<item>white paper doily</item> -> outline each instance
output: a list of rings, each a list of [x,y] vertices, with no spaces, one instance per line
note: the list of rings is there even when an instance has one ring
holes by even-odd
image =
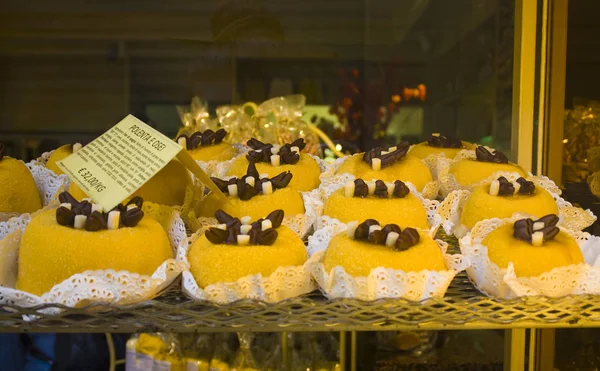
[[[323,257],[331,239],[337,234],[345,231],[347,225],[339,224],[319,229],[314,235],[309,237],[308,249],[310,258],[308,263],[312,273],[324,294],[330,298],[355,298],[365,300],[374,300],[382,298],[403,298],[414,301],[419,301],[435,297],[443,297],[447,289],[455,275],[469,266],[469,259],[458,254],[452,255],[446,254],[447,244],[440,240],[435,240],[444,254],[447,270],[435,271],[424,270],[416,272],[408,272],[380,267],[374,268],[367,277],[349,275],[341,265],[333,268],[330,272],[326,272],[322,263]]]
[[[204,161],[196,160],[196,162],[209,176],[214,177],[218,177],[217,173],[218,174],[221,170],[220,164],[227,163],[227,170],[231,164],[233,159],[232,160],[220,161],[214,160],[208,161]],[[232,146],[235,150],[237,154],[234,159],[238,157],[239,155],[244,154],[250,150],[250,148],[243,144],[238,143],[236,144],[232,144]]]
[[[582,230],[593,224],[597,218],[591,211],[576,207],[562,198],[559,194],[554,192],[558,189],[553,182],[545,177],[530,176],[525,179],[532,181],[537,187],[545,189],[553,198],[558,206],[560,220],[559,225],[567,229],[575,231]],[[468,228],[460,223],[461,216],[464,205],[471,193],[471,190],[457,190],[449,193],[445,199],[440,204],[437,210],[442,220],[442,225],[447,235],[453,234],[460,239],[468,232]],[[503,176],[513,183],[521,176],[517,173],[507,172],[496,172],[494,176],[486,179],[482,184],[498,179],[498,177]]]
[[[224,282],[210,285],[203,289],[199,287],[193,275],[189,269],[185,269],[182,274],[182,284],[183,292],[192,298],[198,300],[205,300],[221,304],[229,303],[244,299],[253,299],[268,302],[275,302],[313,292],[316,288],[307,262],[303,265],[278,267],[269,277],[264,277],[260,274],[250,275],[241,278],[234,282]],[[203,234],[204,228],[181,243],[177,252],[177,260],[186,267],[190,266],[187,256],[190,246]]]
[[[30,306],[45,303],[61,304],[72,307],[84,304],[98,303],[123,305],[137,302],[155,297],[171,283],[183,271],[184,265],[174,259],[169,259],[156,269],[152,276],[142,275],[125,271],[106,270],[86,271],[74,275],[54,286],[51,290],[40,297],[32,294],[14,289],[17,275],[19,246],[23,232],[22,224],[14,226],[0,242],[0,255],[3,259],[0,265],[0,304],[9,304],[23,306]],[[145,203],[144,208],[147,217],[155,218],[165,229],[168,234],[174,256],[177,248],[186,238],[186,231],[184,223],[177,212],[167,207]]]
[[[347,173],[337,174],[337,172],[340,167],[350,156],[344,156],[346,157],[339,158],[330,164],[327,164],[325,171],[321,175],[320,179],[321,181],[321,185],[327,187],[333,184],[337,184],[341,183],[344,184],[349,181],[355,179],[354,175]],[[427,183],[423,189],[418,192],[425,198],[434,200],[438,197],[440,183],[436,180]],[[430,172],[434,171],[430,167],[430,163],[424,162],[430,171]],[[373,181],[377,179],[363,179],[366,181]]]
[[[428,234],[433,238],[436,234],[439,227],[442,223],[443,219],[437,212],[439,201],[425,198],[417,191],[412,183],[406,181],[406,185],[412,194],[416,196],[421,202],[426,211],[428,223],[430,228]],[[355,179],[354,175],[348,174],[344,174],[344,177],[336,177],[328,179],[328,181],[320,186],[319,191],[324,204],[327,199],[337,190],[344,187],[346,183]],[[336,224],[345,224],[337,219],[324,215],[317,218],[315,228],[318,229]]]
[[[558,297],[573,294],[600,294],[600,238],[583,232],[574,232],[561,228],[561,230],[575,238],[582,252],[585,264],[572,265],[555,268],[536,277],[517,277],[512,262],[505,269],[490,261],[487,252],[487,247],[481,243],[485,237],[494,230],[507,223],[511,223],[528,216],[524,214],[516,214],[512,217],[507,219],[491,219],[477,223],[469,234],[459,240],[462,254],[470,259],[471,265],[467,270],[468,275],[476,287],[485,294],[505,299],[510,299],[523,296],[540,296]]]

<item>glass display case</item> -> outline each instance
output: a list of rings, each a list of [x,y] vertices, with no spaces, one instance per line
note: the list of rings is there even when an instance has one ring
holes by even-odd
[[[600,91],[596,89],[595,22],[600,6],[589,0],[383,0],[285,1],[267,0],[171,1],[85,1],[34,1],[0,4],[0,136],[6,154],[29,162],[67,143],[88,143],[130,113],[172,138],[192,128],[207,128],[228,121],[233,112],[256,119],[260,128],[252,134],[267,136],[265,128],[275,122],[273,111],[261,114],[261,103],[277,97],[305,96],[294,108],[304,126],[281,125],[276,136],[311,136],[315,154],[327,160],[402,141],[417,145],[435,132],[495,148],[533,175],[546,175],[562,188],[565,200],[600,214]],[[275,369],[396,370],[412,369],[501,370],[596,370],[600,364],[596,327],[600,325],[600,301],[593,294],[553,298],[533,296],[504,300],[484,295],[475,288],[465,272],[454,278],[444,298],[415,302],[402,299],[359,300],[355,299],[328,300],[318,292],[272,304],[247,299],[222,305],[188,299],[177,281],[155,299],[122,307],[100,304],[74,308],[48,303],[26,308],[0,298],[0,332],[77,332],[168,333],[169,352],[192,358],[176,348],[202,338],[202,350],[230,343],[228,358],[242,369]],[[244,128],[248,121],[235,119],[227,124],[239,130],[238,141],[246,140]],[[458,239],[439,233],[454,251],[458,251]],[[318,358],[328,366],[300,362]],[[600,231],[597,222],[587,230],[595,235]],[[192,340],[183,333],[204,333]],[[240,337],[218,334],[238,332]]]

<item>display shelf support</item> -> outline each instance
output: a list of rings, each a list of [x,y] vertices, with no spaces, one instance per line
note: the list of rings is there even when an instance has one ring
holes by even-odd
[[[505,330],[504,362],[504,371],[523,371],[525,368],[526,340],[526,329],[521,328],[515,329]]]

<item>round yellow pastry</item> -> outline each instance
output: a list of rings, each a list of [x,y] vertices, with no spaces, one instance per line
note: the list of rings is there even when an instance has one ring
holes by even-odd
[[[410,148],[409,154],[418,158],[423,159],[430,155],[435,154],[442,154],[446,157],[452,159],[457,155],[459,151],[466,149],[474,149],[474,145],[468,142],[462,141],[462,148],[449,148],[430,146],[426,141],[415,145]]]
[[[158,204],[172,206],[183,205],[185,198],[187,187],[192,184],[191,176],[186,168],[177,160],[172,160],[153,177],[130,197],[141,196],[145,201]],[[72,182],[69,188],[69,193],[78,200],[80,200],[88,197],[84,191],[73,182]]]
[[[212,145],[204,146],[199,147],[195,149],[188,150],[188,152],[195,160],[208,162],[209,161],[225,161],[229,160],[233,158],[237,155],[237,152],[233,146],[229,143],[221,142],[221,143]]]
[[[469,196],[464,204],[460,220],[462,225],[470,229],[478,222],[482,220],[494,218],[509,218],[515,213],[520,212],[529,214],[539,218],[549,214],[558,214],[558,208],[555,201],[548,191],[540,187],[536,187],[534,193],[530,195],[517,194],[510,196],[493,196],[489,194],[490,184],[486,184],[475,188]]]
[[[269,246],[257,245],[247,245],[243,246],[224,244],[213,244],[203,235],[193,243],[188,253],[188,258],[192,274],[201,288],[220,282],[234,282],[241,278],[249,275],[260,274],[264,277],[271,275],[278,267],[295,266],[304,264],[307,259],[306,249],[301,239],[290,229],[284,226],[280,226],[276,229],[278,236],[274,244]]]
[[[279,166],[272,166],[270,163],[260,162],[255,163],[257,169],[260,174],[268,174],[269,177],[273,177],[283,172],[289,171],[294,175],[289,186],[290,187],[300,191],[310,191],[316,188],[320,185],[320,175],[321,173],[319,165],[310,155],[304,154],[300,154],[300,160],[295,164],[291,165],[287,164],[283,164]],[[246,174],[249,163],[248,159],[244,156],[239,156],[231,165],[228,171],[227,175],[241,177]]]
[[[487,246],[489,259],[501,268],[507,268],[509,263],[512,262],[514,266],[516,275],[520,277],[528,277],[537,276],[554,268],[574,264],[582,263],[584,260],[580,249],[575,240],[567,234],[561,231],[551,240],[545,241],[542,246],[534,246],[528,242],[517,239],[513,236],[514,230],[513,223],[508,223],[499,227],[490,233],[483,239],[482,244]]]
[[[228,203],[211,193],[206,198],[201,201],[199,208],[199,216],[206,217],[214,217],[217,210],[221,209],[227,213],[235,217],[240,218],[244,216],[250,216],[254,220],[262,218],[272,212],[274,207],[282,209],[286,215],[291,215],[304,214],[305,210],[302,196],[299,191],[288,187],[276,190],[271,194],[267,195],[259,194],[245,201],[237,197],[228,196]]]
[[[460,185],[467,186],[478,182],[491,176],[495,173],[500,171],[507,172],[518,172],[522,177],[526,177],[527,173],[519,165],[512,163],[507,163],[507,164],[487,162],[478,161],[474,159],[463,159],[453,164],[449,170],[449,174],[452,174]]]
[[[16,288],[37,295],[41,295],[47,292],[55,285],[75,274],[90,270],[113,269],[117,271],[123,270],[144,275],[151,275],[166,260],[172,257],[172,251],[167,234],[158,222],[146,216],[135,227],[91,232],[59,225],[56,220],[56,210],[49,210],[33,218],[24,232],[20,247]]]
[[[368,276],[372,269],[379,267],[404,271],[439,270],[445,270],[446,268],[442,252],[433,239],[424,233],[419,232],[420,239],[418,244],[404,251],[396,251],[390,247],[352,239],[344,232],[334,236],[330,242],[323,258],[323,264],[326,272],[330,272],[335,266],[342,266],[347,273],[354,276]]]
[[[24,163],[18,160],[8,157],[0,157],[0,212],[7,213],[32,213],[43,207],[42,202],[35,182],[31,173]]]
[[[347,158],[337,171],[338,174],[349,173],[366,181],[377,179],[387,182],[392,182],[396,180],[400,180],[404,182],[411,182],[418,191],[422,191],[427,184],[433,180],[431,173],[429,169],[422,160],[410,154],[408,154],[400,160],[395,163],[380,170],[373,170],[371,166],[363,160],[364,153],[360,153]]]
[[[69,143],[58,148],[52,153],[48,159],[46,166],[49,170],[53,171],[56,174],[60,175],[64,173],[58,166],[56,163],[64,159],[73,153],[73,146]]]
[[[411,193],[402,198],[382,198],[374,196],[368,196],[364,198],[358,197],[346,197],[343,188],[336,191],[326,200],[323,214],[337,219],[345,223],[367,219],[374,219],[378,221],[383,225],[388,224],[396,224],[402,228],[410,227],[424,229],[429,229],[426,211],[420,199]]]

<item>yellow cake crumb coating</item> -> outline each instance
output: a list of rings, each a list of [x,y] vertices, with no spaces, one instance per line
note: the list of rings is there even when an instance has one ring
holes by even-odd
[[[511,172],[518,172],[522,177],[526,177],[527,173],[518,165],[513,163],[503,164],[477,161],[473,159],[464,159],[453,164],[449,170],[449,174],[453,174],[457,182],[463,186],[467,186],[478,182],[491,176],[498,171]]]
[[[306,249],[301,239],[290,229],[283,225],[276,229],[278,236],[274,244],[269,246],[257,245],[248,245],[244,246],[224,244],[213,245],[204,234],[192,244],[188,253],[188,258],[192,274],[201,288],[220,282],[234,282],[243,277],[255,274],[261,274],[264,278],[270,275],[279,267],[303,265],[307,259]]]
[[[531,195],[524,195],[518,194],[511,196],[493,196],[489,194],[490,183],[475,188],[467,199],[463,207],[460,222],[468,228],[472,228],[477,222],[485,219],[498,218],[510,218],[515,212],[520,212],[529,214],[539,218],[549,214],[558,214],[558,207],[552,196],[544,189],[540,187],[536,187],[535,192]]]
[[[195,149],[188,150],[188,152],[195,160],[208,162],[209,161],[224,161],[229,160],[233,158],[237,155],[237,152],[233,146],[228,143],[222,142],[215,145],[202,146]]]
[[[514,266],[517,277],[528,277],[537,276],[554,268],[574,264],[582,263],[584,260],[580,249],[575,240],[570,236],[562,231],[551,240],[544,242],[543,246],[534,246],[528,242],[519,240],[513,237],[514,230],[513,223],[508,223],[499,227],[490,233],[483,239],[482,244],[487,246],[489,259],[501,268],[507,268],[509,263],[512,262]]]
[[[381,198],[373,196],[369,196],[365,198],[355,197],[345,197],[343,188],[336,191],[326,200],[323,214],[337,219],[345,223],[368,219],[374,219],[378,221],[383,225],[388,224],[396,224],[402,228],[410,227],[424,229],[429,229],[426,211],[420,199],[410,192],[405,198]]]
[[[157,221],[145,216],[136,227],[90,232],[59,225],[56,221],[56,210],[49,210],[33,218],[23,235],[20,247],[16,288],[37,295],[41,295],[48,291],[55,285],[75,274],[90,270],[113,269],[118,271],[123,270],[144,275],[151,275],[166,260],[172,257],[172,251],[167,234]]]
[[[435,154],[444,154],[448,158],[453,159],[458,153],[458,152],[464,149],[473,149],[476,147],[474,145],[468,142],[462,141],[463,148],[447,148],[430,146],[427,142],[422,142],[411,147],[409,154],[418,158],[423,159],[430,155]]]
[[[56,163],[64,159],[73,153],[73,146],[70,144],[66,144],[56,149],[49,157],[46,165],[47,169],[51,170],[56,174],[60,175],[64,173],[58,166]]]
[[[178,160],[172,160],[161,170],[130,197],[141,196],[145,201],[158,204],[172,206],[183,205],[185,198],[187,187],[193,183],[188,171]],[[69,193],[78,200],[88,197],[82,189],[72,182],[69,188]]]
[[[321,173],[319,165],[310,155],[305,154],[301,154],[298,163],[292,165],[284,164],[275,167],[268,163],[260,162],[255,164],[259,174],[267,174],[271,178],[276,176],[283,172],[289,171],[294,175],[288,187],[296,189],[303,192],[312,190],[318,187],[320,183],[320,175]],[[240,177],[246,175],[249,163],[245,156],[240,156],[232,163],[226,175]]]
[[[31,173],[24,163],[18,160],[8,157],[4,157],[0,162],[0,212],[7,213],[31,213],[36,211],[43,207],[37,188],[36,184]]]
[[[206,217],[214,217],[217,210],[221,209],[230,215],[234,217],[240,218],[244,216],[250,216],[254,220],[266,217],[275,208],[282,209],[286,215],[291,215],[304,214],[305,210],[302,196],[297,190],[287,187],[275,191],[271,194],[267,195],[260,194],[255,196],[248,200],[244,201],[236,197],[228,196],[229,204],[224,200],[220,199],[212,193],[202,200],[199,207],[199,216]]]
[[[422,160],[409,154],[397,162],[380,170],[373,170],[370,165],[362,160],[364,153],[360,153],[352,156],[345,161],[340,167],[337,172],[338,174],[349,173],[366,181],[377,180],[382,180],[385,182],[393,182],[396,180],[400,180],[404,182],[411,182],[418,191],[422,191],[427,184],[433,180],[429,169]]]
[[[345,231],[332,238],[323,258],[323,264],[326,272],[330,272],[335,266],[342,266],[346,272],[353,276],[368,276],[372,269],[379,267],[405,271],[405,272],[427,270],[446,270],[445,262],[441,250],[432,238],[419,231],[420,239],[418,244],[404,251],[396,251],[390,247],[352,239],[347,236]]]

